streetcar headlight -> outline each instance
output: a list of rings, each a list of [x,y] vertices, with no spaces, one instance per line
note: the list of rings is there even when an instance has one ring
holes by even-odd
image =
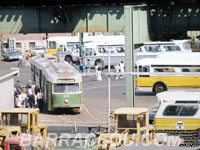
[[[70,101],[67,100],[65,100],[64,103],[66,104]]]

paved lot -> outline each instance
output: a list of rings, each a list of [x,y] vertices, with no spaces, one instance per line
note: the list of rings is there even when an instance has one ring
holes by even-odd
[[[82,131],[86,131],[85,127],[90,126],[96,126],[100,125],[102,126],[106,126],[107,118],[107,110],[108,104],[107,100],[108,94],[108,89],[107,76],[103,76],[103,81],[96,81],[95,75],[89,77],[87,76],[83,77],[83,92],[84,90],[83,98],[83,102],[84,106],[82,112],[79,114],[73,114],[68,112],[40,113],[39,119],[40,123],[44,123],[44,124],[48,125],[48,129],[49,133],[52,132],[62,133],[76,131],[74,130]],[[111,79],[111,110],[113,111],[117,108],[125,106],[125,83],[124,79],[115,80],[113,76]],[[156,97],[150,92],[136,92],[135,106],[140,107],[147,107],[151,110],[152,105],[156,103],[157,101]],[[135,146],[129,146],[117,148],[116,150],[130,150],[134,149],[139,150],[148,149],[152,150],[157,149],[163,149],[182,150],[197,149],[195,148],[184,148],[169,146],[163,145],[165,146],[157,146],[153,145],[147,146],[139,145]],[[15,81],[19,79],[21,84],[25,84],[31,77],[30,71],[30,67],[24,67],[20,69],[20,76],[15,77]],[[10,67],[17,67],[17,60],[12,62],[0,62],[0,69],[3,70]],[[91,71],[94,73],[94,70]]]
[[[48,114],[40,114],[40,122],[44,123],[50,126],[59,125],[63,126],[75,124],[80,125],[86,125],[90,122],[90,125],[103,125],[107,122],[108,98],[108,85],[107,76],[104,75],[102,81],[96,81],[96,77],[94,74],[94,70],[92,69],[93,76],[87,76],[83,77],[83,111],[79,114],[74,114],[66,112],[59,112]],[[117,108],[125,106],[125,79],[121,79],[115,80],[115,78],[111,76],[111,111],[113,111]],[[137,92],[136,95],[135,106],[140,107],[146,107],[150,109],[155,102],[156,104],[156,97],[151,93],[147,93]],[[17,77],[15,77],[15,80],[19,80],[21,84],[26,84],[30,78],[31,80],[30,67],[23,66],[20,70],[20,75]],[[11,62],[0,62],[0,68],[2,69],[10,67],[17,67],[17,61],[13,61]]]

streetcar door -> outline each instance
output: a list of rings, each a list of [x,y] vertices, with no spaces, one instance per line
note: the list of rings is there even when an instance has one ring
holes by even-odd
[[[49,81],[46,85],[47,87],[46,86],[47,92],[47,99],[48,111],[52,111],[52,85]]]

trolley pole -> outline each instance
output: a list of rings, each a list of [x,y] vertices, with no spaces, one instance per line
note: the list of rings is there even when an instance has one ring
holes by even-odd
[[[108,75],[108,132],[110,132],[110,75]],[[110,73],[110,49],[108,52],[108,73]]]

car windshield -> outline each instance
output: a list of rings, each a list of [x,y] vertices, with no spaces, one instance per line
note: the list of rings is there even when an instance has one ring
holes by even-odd
[[[9,54],[19,54],[22,53],[18,50],[8,50],[4,53]]]

